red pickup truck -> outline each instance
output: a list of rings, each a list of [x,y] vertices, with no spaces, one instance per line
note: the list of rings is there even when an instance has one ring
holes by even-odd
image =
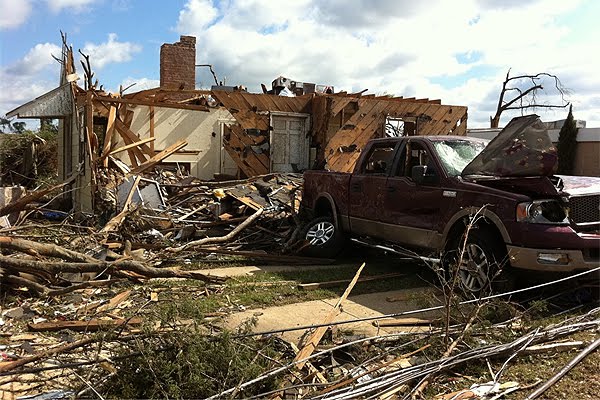
[[[473,228],[468,230],[466,250],[458,268],[461,285],[467,290],[479,292],[490,283],[490,276],[502,269],[509,272],[512,268],[542,271],[570,272],[598,268],[600,260],[600,178],[553,175],[557,160],[556,150],[548,136],[546,128],[536,115],[514,118],[493,141],[457,136],[419,136],[376,139],[369,142],[360,156],[353,173],[343,173],[311,170],[304,173],[303,207],[312,219],[303,232],[311,254],[331,257],[340,252],[344,237],[368,237],[439,257],[458,247],[469,223],[475,221]]]

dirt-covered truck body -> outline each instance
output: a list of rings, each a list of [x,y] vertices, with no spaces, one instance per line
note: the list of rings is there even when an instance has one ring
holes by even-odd
[[[590,269],[599,266],[600,232],[600,178],[553,175],[557,158],[555,149],[542,122],[535,115],[514,119],[493,141],[457,136],[422,136],[376,139],[369,142],[357,162],[353,174],[322,171],[306,171],[304,177],[303,206],[314,218],[304,234],[315,252],[330,256],[337,251],[342,236],[366,236],[426,252],[440,254],[450,247],[457,246],[469,223],[476,219],[476,227],[469,235],[464,269],[468,272],[465,277],[480,280],[471,284],[482,284],[490,262],[504,258],[513,268],[562,272]]]

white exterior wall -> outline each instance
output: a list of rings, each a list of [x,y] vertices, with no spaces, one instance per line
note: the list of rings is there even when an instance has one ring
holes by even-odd
[[[212,109],[208,112],[193,110],[158,107],[154,107],[154,147],[156,154],[183,138],[188,142],[187,146],[178,152],[168,157],[164,162],[175,162],[190,163],[190,173],[201,179],[212,179],[216,173],[234,174],[238,167],[222,147],[222,123],[235,123],[233,116],[225,109],[220,108]],[[131,129],[142,139],[150,137],[150,106],[137,106],[129,108],[134,112]],[[116,155],[129,166],[130,162],[127,150]],[[125,144],[119,136],[119,141],[115,148]]]

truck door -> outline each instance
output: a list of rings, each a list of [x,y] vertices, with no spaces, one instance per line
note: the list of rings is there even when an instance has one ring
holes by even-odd
[[[369,150],[369,153],[360,167],[351,177],[349,191],[349,212],[351,231],[356,234],[365,235],[378,236],[378,224],[382,219],[381,211],[384,205],[385,195],[385,189],[388,175],[391,170],[398,141],[395,140],[391,141],[380,141],[373,144]]]
[[[384,218],[392,226],[386,226],[386,235],[394,242],[411,246],[430,248],[437,246],[438,235],[434,230],[442,216],[442,209],[446,199],[442,197],[443,191],[440,182],[441,177],[440,170],[434,158],[423,140],[412,138],[407,141],[394,165],[394,169],[386,183],[384,204],[382,209]],[[420,165],[427,166],[426,180],[420,184],[416,184],[411,177],[412,167]]]

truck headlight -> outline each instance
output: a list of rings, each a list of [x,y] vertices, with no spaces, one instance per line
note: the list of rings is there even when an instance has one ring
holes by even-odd
[[[556,200],[534,200],[536,201],[519,203],[516,210],[516,217],[517,221],[522,222],[545,224],[557,224],[568,223],[567,213],[564,207]]]

